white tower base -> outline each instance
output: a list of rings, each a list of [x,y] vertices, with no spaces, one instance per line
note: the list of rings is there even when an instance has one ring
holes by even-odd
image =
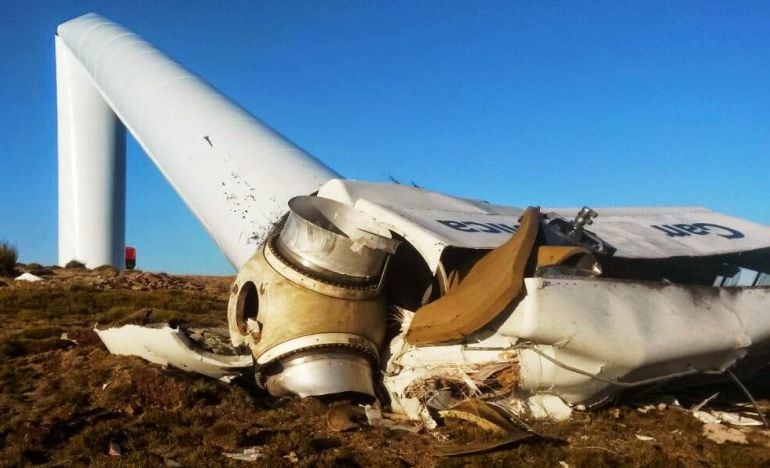
[[[71,260],[80,261],[90,268],[108,264],[122,268],[124,261],[125,191],[125,129],[93,84],[84,68],[57,36],[55,40],[56,53],[58,125],[59,235],[59,264],[63,266]]]

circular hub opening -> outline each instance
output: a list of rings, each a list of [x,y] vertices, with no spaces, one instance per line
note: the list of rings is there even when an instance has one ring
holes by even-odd
[[[259,305],[259,301],[257,289],[254,283],[249,281],[243,284],[238,295],[236,307],[236,324],[241,334],[246,335],[248,332],[248,319],[257,320]]]

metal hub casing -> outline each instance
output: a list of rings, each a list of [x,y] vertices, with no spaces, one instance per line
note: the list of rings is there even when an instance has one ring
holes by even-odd
[[[293,394],[303,397],[353,392],[374,396],[372,366],[379,361],[378,351],[384,339],[387,307],[382,294],[382,278],[388,255],[398,245],[374,221],[346,206],[329,200],[305,201],[309,197],[297,197],[290,202],[293,210],[280,234],[272,238],[241,269],[233,286],[228,309],[228,322],[231,340],[235,346],[248,346],[255,360],[258,381],[274,396]],[[368,230],[359,235],[355,233],[355,223],[363,224]],[[301,210],[305,217],[298,215],[294,208]],[[324,217],[313,211],[317,207]],[[345,258],[346,249],[352,259]]]
[[[279,363],[278,372],[264,376],[264,385],[273,396],[283,396],[293,394],[303,397],[353,392],[371,396],[375,396],[373,383],[371,361],[364,356],[343,350],[331,349],[324,352],[309,350],[284,359]]]
[[[390,233],[369,216],[349,206],[333,200],[317,197],[303,196],[294,198],[288,202],[291,210],[283,228],[274,245],[276,250],[293,264],[311,275],[330,281],[343,284],[364,284],[378,281],[388,255],[394,253],[399,242],[390,238]]]

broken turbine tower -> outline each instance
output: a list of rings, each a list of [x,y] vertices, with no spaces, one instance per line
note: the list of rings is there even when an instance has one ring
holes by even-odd
[[[521,209],[454,197],[413,187],[347,180],[275,132],[137,36],[95,14],[89,14],[59,25],[56,38],[59,145],[59,262],[76,259],[90,266],[122,264],[125,161],[123,157],[122,128],[127,128],[209,232],[238,272],[227,312],[232,344],[250,352],[258,381],[274,394],[321,395],[351,392],[388,399],[393,408],[414,418],[431,419],[429,408],[442,409],[463,398],[480,397],[535,416],[564,417],[571,405],[597,406],[622,389],[700,373],[721,373],[741,362],[753,368],[764,368],[770,343],[770,289],[763,286],[770,271],[770,228],[701,208],[642,208],[598,210],[585,209]],[[172,355],[162,357],[164,346],[153,345],[153,361],[195,369],[194,349],[172,332],[142,334],[132,329],[132,336],[171,337],[178,343]],[[213,370],[219,360],[208,355],[205,371],[212,375],[231,375],[233,359],[222,372]],[[754,287],[726,288],[738,278],[753,278]],[[103,339],[119,340],[119,335],[102,332]]]

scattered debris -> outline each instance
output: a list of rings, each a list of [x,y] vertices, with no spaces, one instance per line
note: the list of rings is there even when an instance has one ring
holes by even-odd
[[[67,341],[76,345],[79,343],[75,340],[71,339],[68,337],[68,333],[65,332],[60,335],[60,340]]]
[[[229,458],[241,461],[254,462],[266,456],[262,452],[262,448],[258,446],[254,446],[246,448],[239,452],[223,452],[222,455]]]
[[[391,430],[395,430],[407,432],[414,434],[420,433],[424,428],[423,424],[412,421],[403,415],[392,413],[383,413],[379,407],[380,406],[365,405],[363,407],[367,420],[369,426],[374,427],[383,427]]]
[[[109,442],[108,451],[108,455],[115,457],[119,457],[122,456],[122,449],[120,445],[115,441],[111,441]]]
[[[17,281],[38,282],[44,280],[41,277],[28,272],[25,272],[14,279]]]
[[[646,414],[653,410],[657,409],[655,405],[644,405],[636,408],[637,411],[643,414]]]
[[[515,394],[513,398],[506,400],[500,402],[514,414],[522,418],[539,420],[548,419],[555,421],[565,421],[571,417],[573,409],[557,396],[548,394],[537,394],[529,396]]]
[[[101,343],[99,336],[91,329],[74,329],[67,332],[63,332],[60,336],[60,339],[63,340],[68,341],[77,345],[88,344],[96,344]]]
[[[669,408],[676,408],[683,409],[680,403],[676,397],[670,395],[658,396],[654,401],[644,401],[635,404],[636,410],[642,414],[646,414],[654,410],[663,411]],[[704,405],[708,401],[705,401],[700,405]]]
[[[396,465],[429,466],[440,464],[441,459],[431,459],[438,447],[499,438],[463,420],[443,420],[444,425],[432,431],[387,407],[363,406],[362,428],[348,433],[330,431],[326,423],[326,400],[271,399],[245,385],[220,385],[214,380],[185,376],[136,359],[110,355],[88,323],[126,322],[138,309],[185,311],[199,295],[171,292],[167,294],[105,293],[93,287],[77,289],[74,297],[90,306],[77,313],[56,313],[70,289],[26,283],[0,291],[9,334],[6,342],[23,339],[26,355],[4,359],[2,372],[8,379],[1,394],[10,419],[21,423],[5,426],[5,448],[0,451],[0,466],[33,464],[20,450],[35,450],[52,465],[78,459],[87,453],[143,466],[207,466],[221,459],[221,464],[290,465],[283,456],[295,450],[301,465],[331,465],[389,466]],[[641,390],[651,411],[647,416],[628,408],[633,404],[624,398],[616,403],[620,416],[616,420],[612,405],[585,413],[576,409],[571,419],[562,423],[524,419],[541,435],[566,437],[572,444],[563,446],[533,437],[491,455],[469,455],[449,464],[517,466],[524,460],[556,465],[561,459],[576,467],[597,459],[608,465],[647,464],[670,466],[689,460],[708,466],[726,465],[738,449],[745,465],[760,466],[767,458],[770,439],[758,425],[738,428],[747,435],[748,445],[714,443],[702,434],[703,425],[666,397],[653,396],[664,387],[657,386],[655,391]],[[753,409],[728,383],[715,388],[688,388],[675,391],[686,409],[720,389],[719,402],[712,400],[701,410],[723,410],[754,418]],[[224,302],[227,295],[217,291],[222,284],[229,288],[233,278],[191,278],[207,285],[203,300]],[[253,462],[242,462],[222,456],[222,452],[241,453],[245,447],[261,447],[264,456]],[[747,383],[763,409],[768,408],[768,393],[761,375]],[[216,306],[204,315],[190,315],[191,323],[216,326],[224,322]],[[83,427],[73,438],[50,444],[48,434],[62,429]],[[120,442],[122,458],[107,457],[108,444],[111,439]],[[119,315],[108,311],[113,297],[127,297]],[[197,333],[186,327],[183,332],[200,344],[209,329]],[[447,390],[455,401],[441,409],[445,410],[463,401],[463,395]],[[79,344],[63,346],[59,339],[62,333]],[[656,438],[655,442],[637,441],[636,433]],[[130,435],[130,445],[117,435],[116,431]],[[366,425],[375,426],[381,414],[380,429],[368,431]],[[29,317],[51,317],[30,323]]]
[[[379,427],[416,434],[422,431],[424,426],[420,423],[416,424],[401,415],[391,413],[383,414],[380,408],[370,405],[354,405],[347,401],[339,401],[331,404],[326,414],[327,427],[333,431],[338,432],[344,432],[354,430],[366,425],[370,427]]]
[[[473,423],[483,429],[498,434],[507,434],[516,428],[507,415],[505,415],[500,407],[485,402],[477,399],[463,401],[447,410],[438,412],[443,418],[455,418],[465,420]]]
[[[463,402],[447,410],[441,411],[440,415],[445,418],[455,418],[471,422],[482,429],[503,437],[494,440],[462,445],[449,445],[440,447],[435,456],[455,456],[486,452],[502,448],[538,435],[528,430],[524,430],[512,422],[509,415],[501,407],[476,399],[463,401]]]
[[[246,142],[223,158],[210,159],[209,152],[172,143],[186,132],[151,131],[167,114],[149,111],[159,85],[175,78],[191,79],[191,86],[166,88],[170,97],[156,103],[161,106],[189,97],[188,114],[206,114],[208,101],[191,97],[210,95],[210,90],[145,43],[104,19],[88,15],[60,25],[57,35],[59,70],[74,64],[80,72],[62,74],[61,89],[67,90],[80,77],[90,77],[129,127],[139,131],[154,161],[166,162],[163,170],[239,270],[227,314],[233,345],[249,347],[253,356],[220,355],[196,346],[180,329],[130,326],[96,330],[111,353],[137,355],[153,362],[228,380],[255,364],[257,383],[273,395],[321,396],[356,393],[374,396],[379,383],[391,398],[393,409],[433,429],[436,409],[444,418],[460,418],[505,437],[454,453],[473,453],[533,437],[510,422],[503,409],[532,418],[569,419],[573,407],[595,408],[610,402],[622,390],[708,373],[727,373],[745,390],[729,369],[768,347],[770,332],[767,310],[770,287],[723,288],[745,270],[753,274],[752,287],[770,272],[770,228],[698,208],[607,209],[596,224],[597,212],[586,206],[576,210],[541,211],[539,207],[517,208],[448,196],[413,187],[334,179],[336,174],[249,118],[222,99],[214,108],[222,126],[232,123]],[[384,425],[381,412],[348,404],[333,405],[326,417],[331,430],[353,430],[365,423]],[[107,271],[93,284],[106,288],[119,287],[139,291],[173,287],[167,274],[129,276]],[[153,72],[142,75],[148,86],[133,86],[134,75],[122,72],[134,56],[153,64]],[[699,408],[692,413],[703,420],[753,424],[753,418]],[[256,251],[246,240],[249,232],[274,232]],[[403,323],[397,336],[387,335],[386,322],[392,309]],[[218,183],[228,173],[235,184],[254,191],[248,204],[245,189],[221,189]],[[210,183],[181,183],[189,173],[204,173]],[[62,145],[62,161],[73,160],[78,145]],[[262,155],[252,168],[247,159],[253,146]],[[21,340],[7,348],[10,355],[24,354]],[[64,236],[62,245],[86,244],[91,236],[79,236],[74,244]],[[73,203],[74,219],[86,219],[78,210],[87,204]],[[62,113],[62,131],[77,114]],[[399,273],[404,292],[391,288]],[[73,259],[66,267],[82,269],[84,265]],[[416,268],[390,269],[391,262]],[[670,405],[661,402],[652,408],[663,411]],[[286,218],[284,201],[293,195]],[[112,54],[119,58],[107,61],[97,59]],[[188,161],[178,157],[184,146]],[[211,135],[202,138],[213,149]],[[373,382],[382,370],[383,382]]]
[[[643,441],[655,441],[655,438],[653,437],[639,434],[635,434],[635,436],[638,440]]]
[[[376,427],[382,425],[383,421],[383,415],[381,409],[377,406],[367,405],[363,407],[369,426]]]
[[[693,413],[697,412],[707,404],[716,398],[719,394],[719,392],[716,392],[711,395],[703,400],[698,404],[692,407],[691,410]]]
[[[331,404],[327,412],[326,417],[327,426],[333,431],[338,432],[342,432],[349,431],[360,428],[363,423],[367,420],[367,414],[363,407],[351,404],[349,401],[340,401]]]
[[[502,438],[487,442],[482,442],[458,445],[447,445],[439,447],[433,455],[440,457],[446,457],[459,456],[482,453],[505,448],[536,436],[535,434],[517,429]]]
[[[764,423],[760,420],[735,412],[721,411],[714,410],[710,413],[718,418],[719,418],[721,422],[736,426],[764,426]]]
[[[694,417],[707,424],[717,424],[724,423],[736,426],[764,426],[763,422],[757,419],[743,415],[737,412],[722,411],[716,410],[712,410],[706,411],[701,410],[697,411],[691,411]]]
[[[241,375],[245,369],[252,367],[252,357],[248,355],[221,355],[206,351],[197,345],[178,328],[173,328],[166,324],[157,324],[150,326],[126,325],[121,327],[109,328],[94,327],[95,331],[112,354],[137,356],[157,364],[174,367],[183,370],[198,373],[227,382]]]
[[[290,463],[295,464],[299,463],[299,458],[297,454],[293,451],[292,451],[288,454],[283,456],[283,458],[287,459]]]

